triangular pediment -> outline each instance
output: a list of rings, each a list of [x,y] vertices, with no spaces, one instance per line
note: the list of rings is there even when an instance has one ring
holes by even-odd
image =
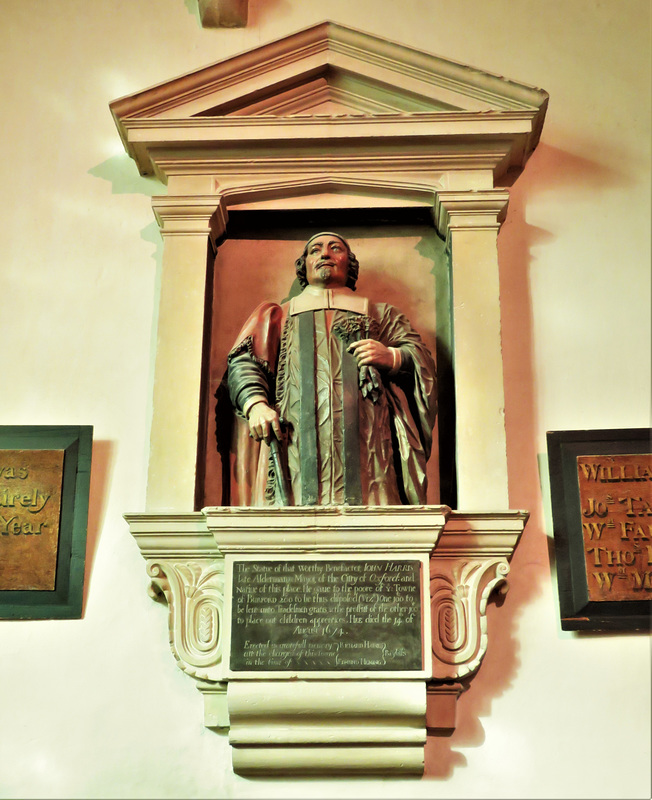
[[[307,29],[114,102],[110,105],[117,118],[175,118],[249,116],[292,116],[298,114],[340,115],[344,114],[431,113],[451,111],[487,111],[539,109],[548,97],[544,91],[331,22],[324,22]]]
[[[181,171],[181,163],[193,163],[192,172],[226,158],[260,158],[263,150],[270,155],[295,146],[297,155],[319,145],[323,153],[352,152],[351,148],[364,155],[372,141],[404,152],[407,141],[414,155],[439,146],[443,160],[437,168],[462,168],[459,153],[468,151],[467,142],[476,142],[475,164],[498,171],[523,164],[538,142],[548,97],[545,91],[331,22],[325,22],[113,102],[110,107],[126,148],[144,174],[157,174],[165,181],[171,167]]]
[[[382,114],[432,112],[463,110],[461,106],[456,106],[414,91],[409,92],[359,73],[344,72],[326,64],[316,77],[301,75],[294,84],[285,89],[276,85],[268,86],[257,92],[255,96],[248,95],[226,103],[219,103],[192,116],[249,116],[270,115],[274,116],[319,115],[339,116],[350,114],[372,116]]]

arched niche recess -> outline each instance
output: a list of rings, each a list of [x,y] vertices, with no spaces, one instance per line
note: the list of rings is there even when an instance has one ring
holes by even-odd
[[[218,216],[229,219],[223,234],[211,237],[212,245],[207,272],[207,302],[205,322],[202,397],[198,443],[196,507],[230,505],[229,478],[230,404],[222,379],[226,368],[226,356],[236,334],[252,309],[269,297],[282,301],[298,292],[293,265],[308,237],[320,230],[335,230],[348,238],[362,266],[358,283],[360,294],[392,303],[407,315],[435,355],[438,364],[439,414],[432,457],[429,463],[429,503],[455,505],[454,434],[454,394],[448,256],[444,241],[438,236],[433,221],[433,192],[426,186],[404,186],[385,179],[380,184],[368,179],[354,180],[329,176],[316,176],[301,181],[277,183],[270,186],[242,187],[225,194]]]
[[[509,199],[508,190],[538,143],[548,99],[546,92],[328,21],[111,103],[111,109],[126,149],[143,174],[158,176],[169,190],[151,201],[164,241],[158,324],[146,511],[124,515],[146,561],[154,592],[168,599],[171,646],[178,664],[204,693],[206,726],[230,727],[235,769],[246,773],[305,770],[307,752],[315,769],[377,772],[381,763],[395,772],[422,770],[426,731],[445,731],[454,726],[454,704],[461,687],[478,669],[487,646],[486,605],[490,594],[503,583],[528,513],[508,508],[497,237]],[[439,446],[432,467],[433,506],[361,510],[315,509],[305,534],[305,509],[254,510],[223,506],[220,454],[215,447],[215,400],[229,347],[248,313],[262,299],[281,300],[292,292],[293,264],[308,234],[337,229],[350,239],[361,263],[360,288],[403,309],[436,353],[440,380]],[[386,739],[369,749],[351,745],[349,762],[323,757],[323,748],[345,744],[333,721],[348,708],[341,692],[332,696],[318,674],[291,685],[241,678],[229,671],[222,632],[229,632],[229,562],[241,554],[277,553],[281,541],[295,554],[315,545],[321,554],[362,552],[399,558],[418,553],[431,602],[422,604],[424,667],[418,676],[391,675],[392,688],[407,692],[395,725],[385,725]],[[360,681],[349,673],[343,677],[362,709],[358,743],[376,730],[379,696],[399,696],[373,674]],[[301,710],[308,701],[316,708],[328,696],[317,739],[302,740]],[[266,729],[276,724],[296,737],[265,745]],[[245,704],[254,696],[265,726],[252,723]],[[273,698],[289,692],[281,723]]]
[[[124,143],[143,174],[156,174],[168,187],[168,194],[152,200],[164,240],[164,251],[148,484],[149,510],[188,510],[206,495],[202,483],[206,409],[201,387],[208,236],[214,245],[230,235],[229,221],[255,213],[286,214],[286,228],[300,218],[322,230],[337,208],[367,222],[357,227],[378,229],[383,218],[396,232],[403,215],[431,214],[431,223],[449,252],[454,348],[451,353],[455,419],[455,486],[443,493],[461,509],[504,509],[508,506],[496,237],[508,202],[508,190],[496,186],[514,180],[537,144],[547,104],[546,92],[327,21],[256,49],[113,102],[110,106]],[[444,440],[444,474],[452,461]]]

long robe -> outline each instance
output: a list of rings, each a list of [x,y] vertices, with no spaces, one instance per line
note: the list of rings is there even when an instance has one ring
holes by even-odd
[[[324,290],[309,287],[297,298],[283,305],[263,303],[254,311],[240,333],[229,355],[228,381],[232,402],[240,419],[235,431],[231,502],[238,505],[278,504],[278,480],[267,445],[252,442],[242,412],[249,398],[263,396],[278,410],[285,432],[282,448],[282,468],[289,479],[290,505],[376,505],[425,504],[426,500],[426,464],[430,451],[437,406],[435,365],[429,352],[404,315],[391,305],[371,302],[346,289]],[[402,366],[396,374],[358,367],[355,358],[345,350],[351,342],[368,337],[400,350]]]

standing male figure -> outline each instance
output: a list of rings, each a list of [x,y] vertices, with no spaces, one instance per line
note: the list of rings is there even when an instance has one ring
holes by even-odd
[[[302,293],[283,305],[267,302],[260,305],[245,324],[228,357],[228,387],[236,414],[249,425],[241,428],[236,447],[235,479],[240,505],[277,504],[279,473],[270,466],[269,445],[273,438],[284,441],[284,469],[289,477],[290,505],[373,505],[424,504],[426,500],[426,463],[429,456],[437,407],[435,366],[429,351],[403,314],[392,306],[355,295],[359,265],[346,240],[328,231],[311,237],[295,265]]]

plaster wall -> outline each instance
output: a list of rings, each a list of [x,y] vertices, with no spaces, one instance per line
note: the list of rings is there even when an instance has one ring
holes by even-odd
[[[4,234],[0,257],[2,369],[1,416],[4,424],[92,424],[95,428],[84,619],[58,622],[0,622],[0,797],[259,797],[497,797],[650,797],[650,639],[640,634],[582,635],[560,632],[545,457],[545,430],[648,426],[650,421],[650,10],[646,0],[427,0],[401,5],[385,0],[250,0],[248,28],[203,30],[190,0],[147,0],[89,4],[80,0],[4,0],[0,9],[3,122],[0,128],[0,214]],[[508,216],[499,237],[510,505],[532,513],[512,564],[509,593],[501,608],[489,611],[489,650],[478,675],[458,703],[458,728],[452,737],[428,741],[423,780],[263,781],[233,776],[226,736],[202,728],[202,698],[168,652],[166,611],[148,599],[144,563],[121,515],[145,506],[146,474],[162,246],[147,197],[166,190],[153,179],[142,179],[124,152],[107,107],[111,100],[295,31],[326,18],[546,89],[552,97],[540,145],[512,191]]]

